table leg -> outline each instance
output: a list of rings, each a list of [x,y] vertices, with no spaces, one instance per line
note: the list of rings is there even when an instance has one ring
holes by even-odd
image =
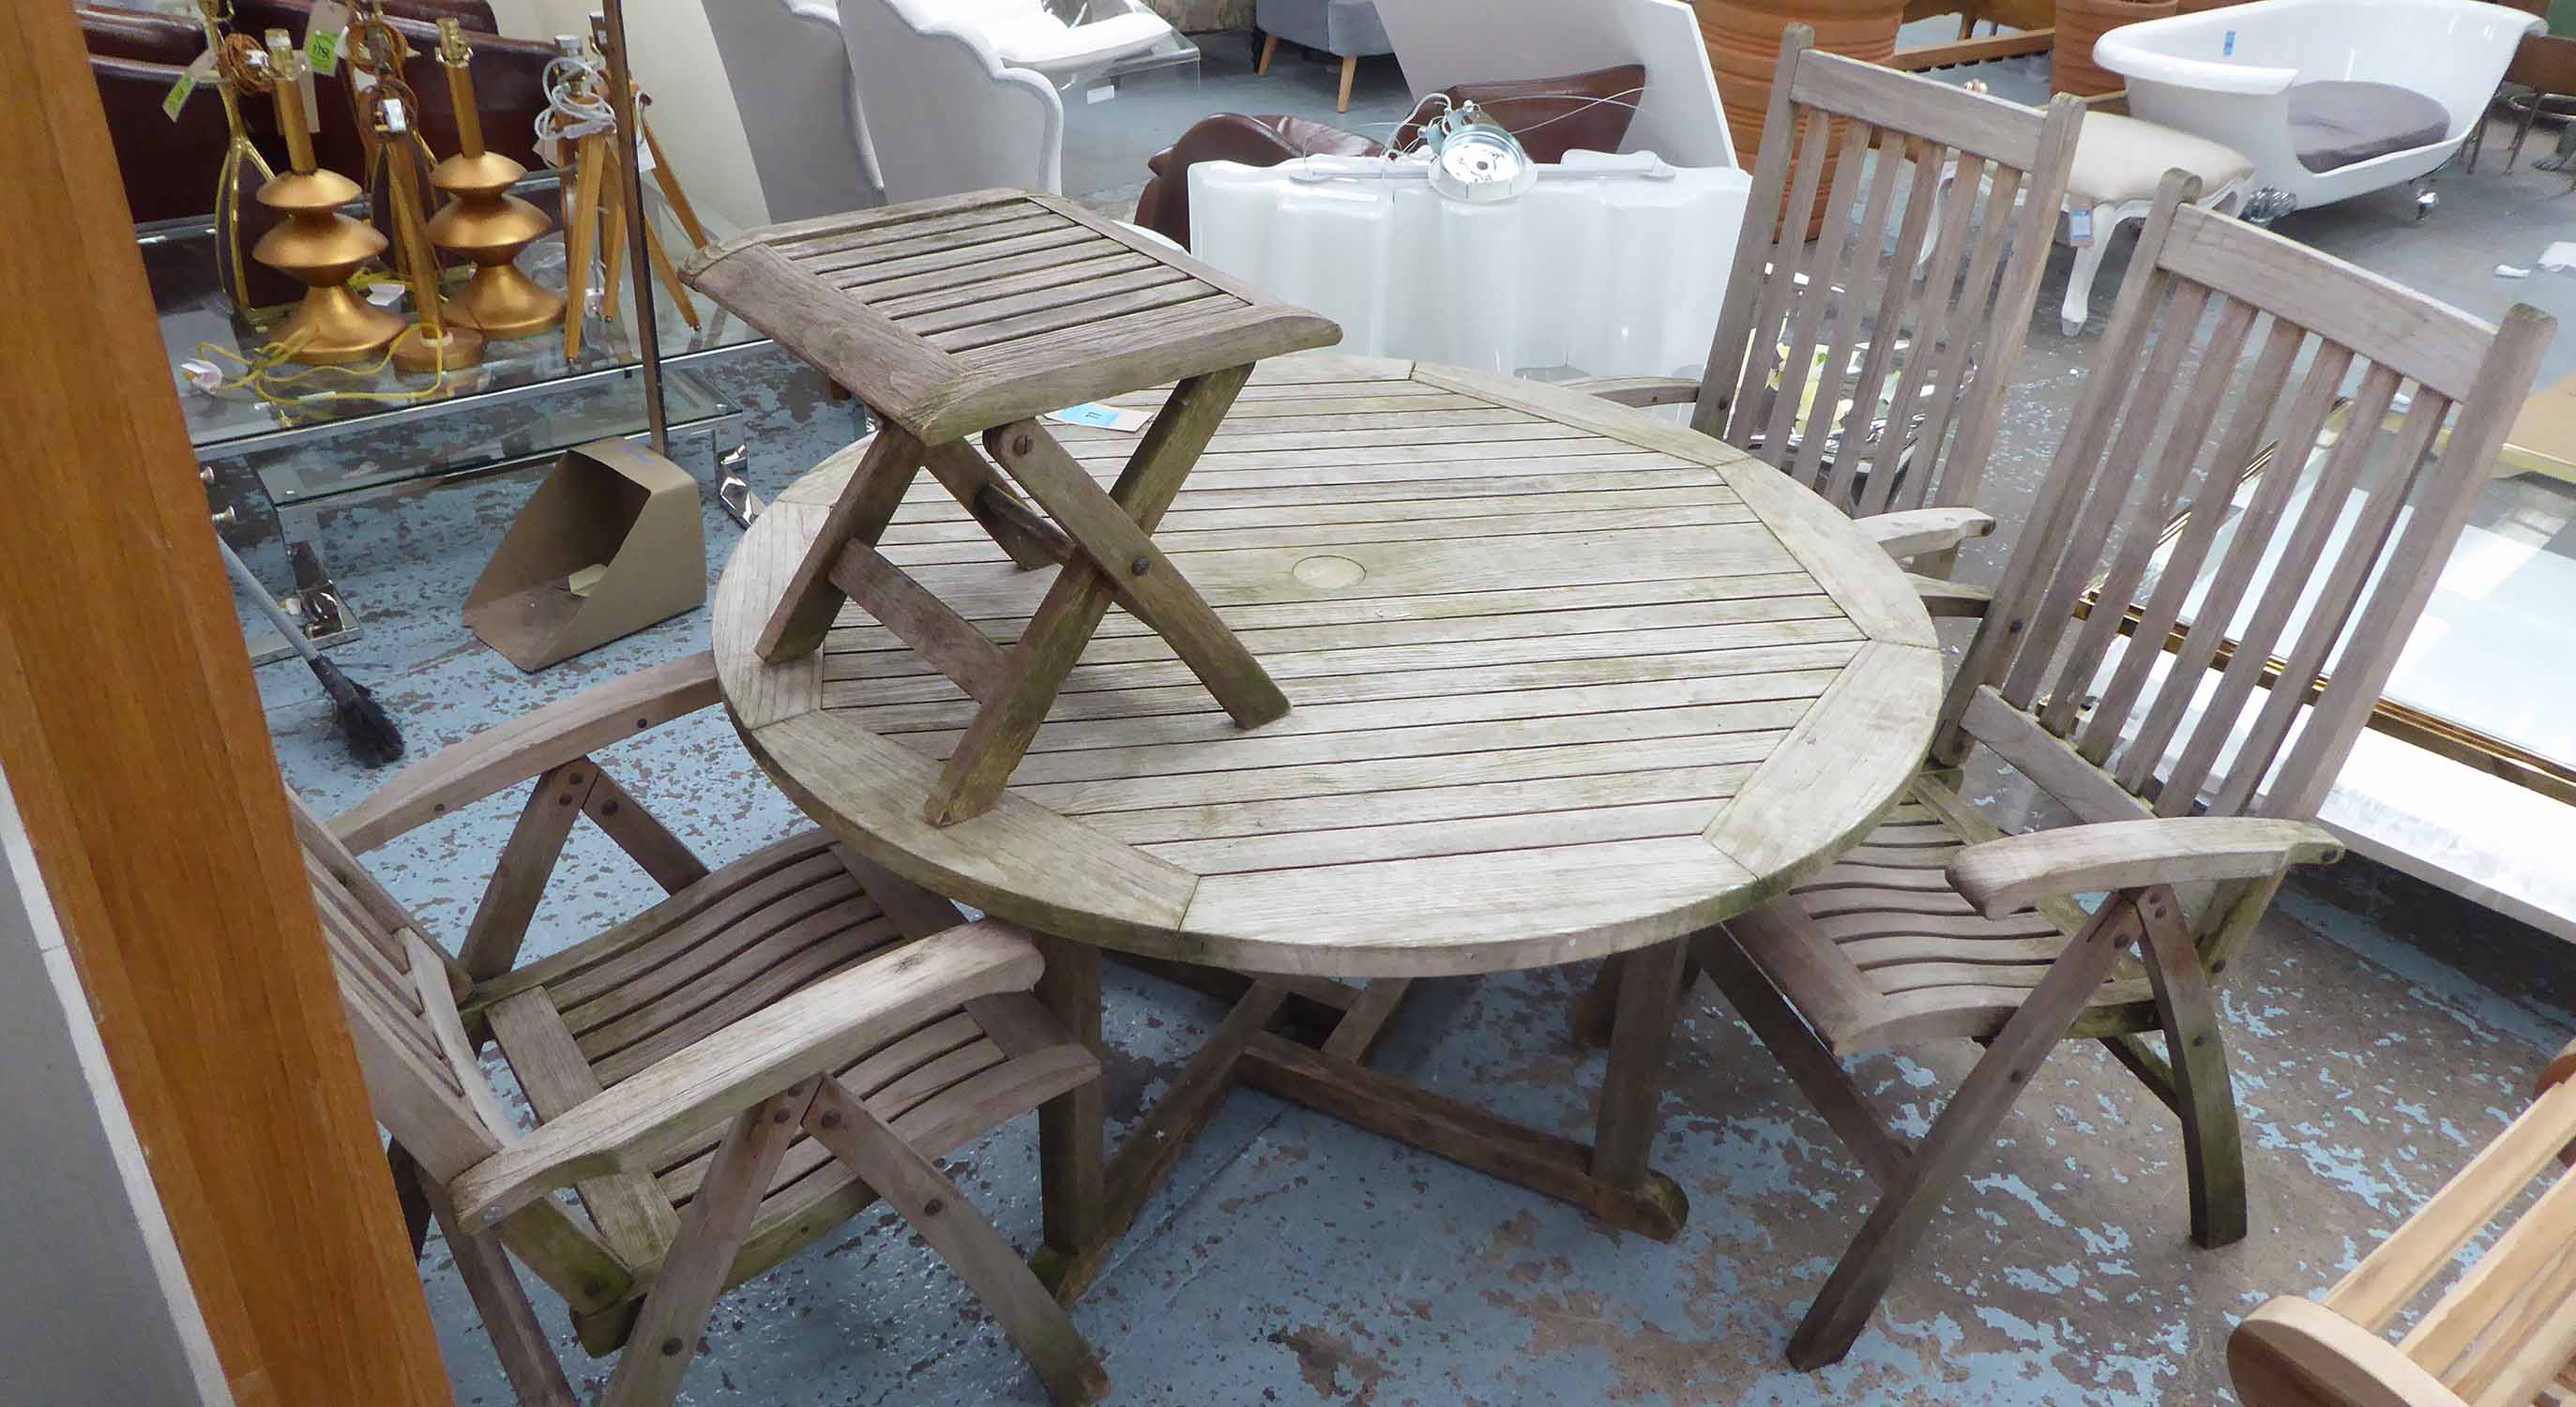
[[[1045,1262],[1077,1259],[1096,1249],[1103,1240],[1104,1163],[1104,1105],[1101,1082],[1095,1078],[1039,1106],[1039,1123]],[[1101,970],[1099,949],[1087,944],[1041,935],[1036,939],[1047,964],[1035,993],[1052,1014],[1096,1055],[1102,1052]]]
[[[1662,1080],[1684,961],[1684,942],[1676,940],[1617,956],[1616,1000],[1607,1068],[1599,1103],[1591,1167],[1594,1175],[1615,1187],[1635,1190],[1645,1183],[1652,1141],[1659,1128]]]

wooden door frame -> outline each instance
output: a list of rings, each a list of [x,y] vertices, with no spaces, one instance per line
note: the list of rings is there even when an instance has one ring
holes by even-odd
[[[235,619],[97,94],[72,9],[58,0],[0,5],[0,303],[0,453],[16,503],[0,519],[0,756],[234,1400],[243,1407],[427,1407],[452,1401],[296,850],[265,719]],[[214,173],[172,170],[167,179],[212,181]]]

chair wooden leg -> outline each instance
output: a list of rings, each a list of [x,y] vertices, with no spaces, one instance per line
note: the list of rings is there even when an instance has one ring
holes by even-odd
[[[1054,1258],[1071,1261],[1081,1258],[1103,1238],[1102,1213],[1106,1197],[1105,1114],[1101,1081],[1091,1079],[1043,1104],[1038,1110],[1045,1246]],[[1035,993],[1060,1023],[1096,1055],[1102,1050],[1101,951],[1087,944],[1040,934],[1036,941],[1047,962]]]
[[[1056,1407],[1086,1407],[1107,1393],[1108,1379],[1065,1311],[1000,1234],[932,1163],[837,1081],[826,1080],[805,1117],[806,1131],[892,1205],[983,1302],[1005,1334],[1029,1362]]]
[[[2145,956],[2166,1043],[2176,1111],[2182,1124],[2188,1177],[2191,1238],[2206,1249],[2232,1244],[2247,1235],[2250,1219],[2241,1131],[2233,1098],[2232,1083],[2209,976],[2170,889],[2160,887],[2140,895],[2137,905],[2145,918]]]
[[[733,1120],[683,1218],[680,1232],[662,1265],[613,1372],[601,1407],[669,1407],[729,1270],[782,1159],[799,1132],[804,1114],[816,1096],[818,1081],[807,1081],[744,1112]]]
[[[424,1176],[413,1179],[427,1208],[436,1219],[451,1256],[479,1314],[520,1407],[577,1407],[577,1400],[549,1340],[508,1261],[497,1233],[462,1235],[445,1192]]]
[[[1356,56],[1347,56],[1342,59],[1336,112],[1347,113],[1350,104],[1358,60]]]
[[[1893,1279],[1897,1266],[1922,1238],[1947,1191],[1991,1148],[1994,1133],[2023,1089],[2109,973],[2121,951],[2139,938],[2141,927],[2135,906],[2115,900],[2062,954],[1988,1048],[1964,1084],[1943,1109],[1917,1153],[1868,1218],[1790,1340],[1788,1358],[1795,1367],[1811,1371],[1843,1359]]]
[[[1279,36],[1275,34],[1263,35],[1263,41],[1256,67],[1256,75],[1266,77],[1280,42]]]
[[[386,1148],[388,1164],[405,1222],[412,1257],[416,1264],[423,1253],[428,1229],[432,1219],[432,1209],[425,1184],[427,1180],[417,1162],[399,1142],[389,1142]]]
[[[1868,1174],[1883,1189],[1893,1188],[1912,1154],[1868,1106],[1865,1096],[1831,1049],[1826,1046],[1722,926],[1693,936],[1691,943],[1698,962],[1730,1004],[1799,1087]]]

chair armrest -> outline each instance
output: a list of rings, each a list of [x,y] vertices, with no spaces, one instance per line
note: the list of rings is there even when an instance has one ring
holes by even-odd
[[[2263,878],[2278,874],[2292,864],[2333,862],[2343,856],[2342,844],[2317,824],[2264,818],[2186,817],[2092,823],[2005,837],[1964,847],[1946,869],[1951,886],[1986,917],[1999,917],[2028,908],[2040,898],[2156,885]]]
[[[1625,377],[1585,377],[1552,384],[1560,388],[1591,395],[1621,404],[1637,407],[1696,403],[1701,389],[1700,382],[1660,377],[1629,376]]]
[[[1039,952],[1023,930],[992,920],[948,930],[825,979],[694,1043],[583,1102],[457,1176],[448,1191],[468,1232],[486,1231],[559,1187],[615,1172],[651,1172],[711,1126],[818,1075],[838,1070],[938,1013],[977,998],[1031,989],[1044,969]]]
[[[1934,618],[1982,619],[1992,602],[1993,594],[1990,588],[1955,582],[1908,573],[1907,583],[1914,588],[1927,611]]]
[[[1855,524],[1891,557],[1901,560],[1923,553],[1942,551],[1991,533],[1996,525],[1991,515],[1970,507],[1941,507],[1883,513],[1855,519]]]
[[[2393,1344],[2319,1303],[2293,1295],[2273,1298],[2250,1315],[2230,1334],[2226,1356],[2232,1384],[2245,1407],[2300,1407],[2324,1401],[2358,1407],[2465,1407],[2464,1400]]]
[[[364,853],[438,816],[525,781],[590,752],[714,704],[718,694],[711,652],[697,653],[601,685],[486,730],[404,769],[371,795],[332,820],[331,829],[353,853]]]

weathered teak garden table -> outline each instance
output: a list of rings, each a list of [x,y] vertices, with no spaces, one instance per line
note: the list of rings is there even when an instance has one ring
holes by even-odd
[[[855,607],[840,614],[821,653],[765,662],[757,637],[865,448],[839,454],[785,493],[752,528],[724,575],[715,612],[715,650],[725,701],[764,769],[819,822],[882,863],[944,894],[1051,934],[1046,999],[1097,1040],[1100,950],[1261,974],[1115,1164],[1104,1164],[1097,1086],[1066,1096],[1042,1123],[1050,1274],[1073,1295],[1237,1079],[1580,1206],[1620,1226],[1669,1237],[1687,1214],[1680,1191],[1646,1166],[1684,935],[1742,911],[1834,860],[1892,803],[1928,746],[1941,676],[1931,623],[1898,569],[1842,515],[1761,462],[1633,410],[1527,382],[1404,362],[1301,356],[1262,363],[1162,519],[1154,539],[1288,695],[1293,711],[1254,730],[1239,727],[1156,633],[1113,614],[1070,671],[998,805],[952,826],[931,825],[922,807],[978,706],[962,689]],[[1409,980],[1599,958],[1628,963],[1594,1145],[1520,1127],[1365,1068],[1367,1048]],[[878,543],[885,556],[1001,644],[1013,640],[1048,591],[1050,572],[1023,572],[948,493],[915,485]],[[1137,440],[1108,430],[1057,430],[1067,450],[1094,477],[1114,476]],[[1292,1001],[1342,1014],[1319,1049],[1271,1030]]]

